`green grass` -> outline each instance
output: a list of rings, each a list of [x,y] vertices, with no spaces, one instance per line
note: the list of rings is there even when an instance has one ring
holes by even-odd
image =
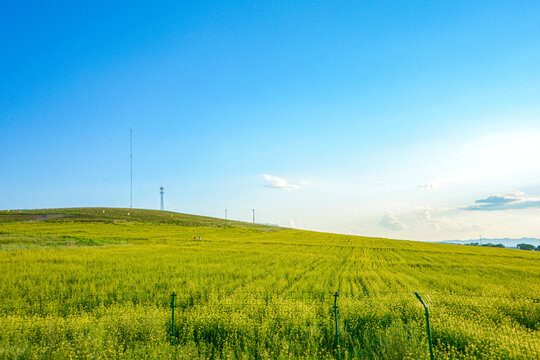
[[[411,292],[417,291],[424,295],[431,307],[434,347],[438,359],[517,359],[536,358],[540,352],[540,254],[536,252],[357,237],[295,230],[152,210],[94,208],[90,209],[60,209],[0,212],[0,324],[0,358],[94,358],[247,358],[334,358],[333,292],[339,291],[339,322],[342,358],[393,359],[428,359],[423,310]],[[177,346],[171,346],[170,293],[177,292]]]
[[[84,222],[97,223],[121,223],[123,222],[134,223],[171,224],[181,226],[195,226],[229,228],[236,227],[255,229],[266,231],[281,229],[276,227],[200,216],[183,214],[174,212],[139,209],[119,208],[66,208],[64,209],[15,210],[7,211],[0,211],[0,223],[17,222],[45,221],[50,222],[75,222],[80,223]]]

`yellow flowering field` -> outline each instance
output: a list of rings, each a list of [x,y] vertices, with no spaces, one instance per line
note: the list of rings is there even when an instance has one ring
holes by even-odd
[[[56,209],[0,212],[0,359],[303,359],[429,359],[424,309],[412,293],[419,292],[429,307],[434,355],[436,359],[537,359],[540,353],[540,252],[440,244],[339,235],[281,228],[150,210],[92,208],[88,209]],[[339,347],[336,343],[334,301],[337,291]],[[171,303],[175,291],[175,326],[173,330]]]

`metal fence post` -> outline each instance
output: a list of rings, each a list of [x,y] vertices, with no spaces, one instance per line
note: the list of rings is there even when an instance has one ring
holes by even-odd
[[[176,294],[174,291],[171,296],[172,298],[171,304],[172,314],[172,324],[171,322],[172,342],[173,346],[174,346],[176,342],[175,329],[175,305],[175,300]]]
[[[421,297],[418,293],[419,292],[414,293],[424,307],[425,309],[426,324],[427,330],[428,339],[430,355],[430,360],[434,360],[434,356],[433,352],[432,343],[431,331],[430,327],[429,316],[428,306],[426,305]]]
[[[339,295],[339,293],[337,292],[333,295],[334,297],[334,304],[333,309],[334,307],[335,325],[335,344],[337,349],[338,355],[339,357],[340,353],[339,335],[338,322],[338,310],[337,299]]]

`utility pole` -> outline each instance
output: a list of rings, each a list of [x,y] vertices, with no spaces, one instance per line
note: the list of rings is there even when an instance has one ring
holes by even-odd
[[[160,188],[161,201],[160,206],[160,210],[163,211],[164,211],[164,196],[163,198],[164,192],[164,188],[162,185]]]
[[[227,209],[225,209],[225,215],[224,219],[227,220]]]
[[[132,162],[133,155],[132,154],[132,128],[130,128],[130,208],[134,207],[133,206],[132,188],[133,182]]]
[[[252,209],[252,222],[255,223],[255,209]]]

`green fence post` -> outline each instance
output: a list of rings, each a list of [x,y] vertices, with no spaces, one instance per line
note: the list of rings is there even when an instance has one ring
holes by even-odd
[[[174,318],[175,312],[175,300],[176,294],[174,291],[171,296],[172,296],[171,306],[172,312],[172,321],[171,325],[172,339],[173,346],[174,346],[176,342],[175,329],[175,316]]]
[[[338,355],[339,358],[340,352],[339,336],[338,321],[338,312],[337,299],[339,295],[339,293],[337,292],[333,295],[334,297],[334,304],[333,309],[334,307],[335,325],[335,344],[337,349]]]
[[[433,352],[432,343],[431,331],[430,327],[429,316],[428,306],[426,305],[421,297],[418,293],[419,292],[414,293],[424,307],[425,309],[426,324],[427,330],[428,339],[430,355],[430,360],[434,360],[434,356]]]

